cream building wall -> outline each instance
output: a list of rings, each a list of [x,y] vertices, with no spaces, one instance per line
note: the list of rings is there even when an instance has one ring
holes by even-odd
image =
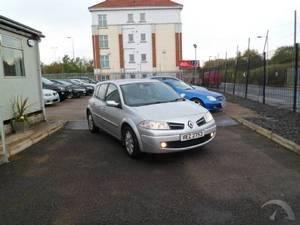
[[[161,72],[161,71],[165,72],[174,71],[178,70],[178,67],[176,67],[176,54],[175,33],[175,25],[173,24],[160,24],[155,26],[157,53],[156,51],[157,58],[157,72]]]

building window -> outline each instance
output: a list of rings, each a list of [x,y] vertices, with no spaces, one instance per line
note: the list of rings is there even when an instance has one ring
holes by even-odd
[[[136,77],[135,74],[130,74],[130,78],[133,79],[137,78]]]
[[[134,15],[132,14],[128,14],[128,21],[126,22],[130,23],[134,23]]]
[[[105,68],[103,69],[108,68],[109,68],[109,56],[107,55],[101,55],[100,59],[101,67],[101,68]]]
[[[107,49],[108,47],[108,35],[100,35],[99,39],[100,41],[100,48],[103,49]]]
[[[146,34],[145,33],[141,33],[141,42],[146,42]]]
[[[146,22],[146,14],[144,13],[140,13],[140,22]]]
[[[132,34],[128,34],[128,42],[130,43],[134,43],[134,35]]]
[[[134,54],[129,54],[129,63],[135,63],[135,58]]]
[[[9,36],[3,35],[2,34],[0,41],[1,47],[0,51],[3,63],[4,75],[5,76],[25,76],[24,62],[22,44],[21,40]]]
[[[141,54],[141,62],[143,63],[147,62],[147,55],[145,54]]]
[[[98,15],[98,25],[101,27],[107,27],[107,16],[105,15]]]
[[[143,79],[144,78],[147,78],[147,74],[142,74]]]

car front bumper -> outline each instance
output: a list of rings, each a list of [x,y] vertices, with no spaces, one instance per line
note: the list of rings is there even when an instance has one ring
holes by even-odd
[[[205,104],[205,108],[209,110],[210,111],[216,110],[220,110],[224,108],[226,104],[226,101],[218,101],[214,102],[208,102],[203,104]]]
[[[44,104],[47,105],[51,105],[59,102],[60,100],[59,96],[58,95],[54,96],[50,96],[52,97],[44,96]]]
[[[216,126],[214,120],[212,122],[192,130],[178,130],[175,134],[174,130],[169,133],[157,135],[149,134],[143,134],[140,136],[141,144],[141,151],[149,153],[169,153],[173,152],[184,151],[197,148],[202,146],[208,143],[213,140],[216,134]],[[189,133],[196,133],[199,132],[203,132],[203,137],[187,141],[181,141],[180,138],[181,135]],[[164,148],[161,147],[161,143],[166,143],[167,146]]]

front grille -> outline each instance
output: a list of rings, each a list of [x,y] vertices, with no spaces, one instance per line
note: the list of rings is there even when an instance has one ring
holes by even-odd
[[[178,123],[168,123],[169,126],[171,130],[180,130],[184,129],[184,124]]]
[[[200,126],[204,125],[206,122],[204,117],[203,117],[198,120],[196,122],[197,125]]]
[[[174,149],[178,148],[182,148],[189,147],[201,144],[210,140],[211,139],[211,135],[209,134],[205,135],[204,137],[192,140],[186,141],[177,141],[167,142],[167,148],[174,148]]]

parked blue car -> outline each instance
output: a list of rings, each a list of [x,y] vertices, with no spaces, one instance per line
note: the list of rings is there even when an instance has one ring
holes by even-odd
[[[191,86],[183,81],[173,77],[163,76],[157,76],[150,79],[153,79],[160,80],[171,87],[178,93],[185,98],[194,102],[201,105],[207,109],[211,111],[220,110],[222,110],[225,105],[225,99],[224,95],[221,94],[216,92],[210,91],[207,89],[202,87],[196,86]]]

